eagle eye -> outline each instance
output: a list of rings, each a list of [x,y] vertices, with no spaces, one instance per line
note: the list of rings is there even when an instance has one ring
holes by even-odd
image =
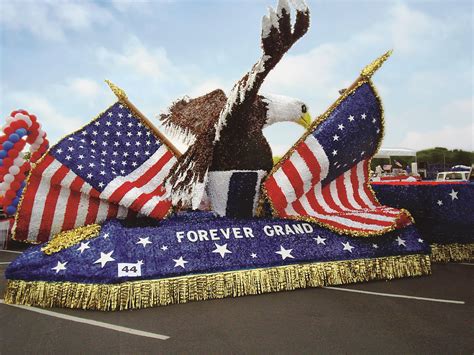
[[[303,104],[301,107],[301,109],[302,113],[306,113],[307,111],[307,106]]]

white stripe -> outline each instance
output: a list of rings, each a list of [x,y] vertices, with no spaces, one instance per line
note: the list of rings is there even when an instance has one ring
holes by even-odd
[[[70,186],[76,177],[77,176],[73,171],[69,171],[63,179],[61,183],[62,186],[57,200],[56,206],[52,223],[51,230],[50,234],[53,235],[61,231],[64,220],[66,209],[67,204],[70,193]]]
[[[157,171],[157,174],[150,179],[150,181],[141,187],[134,187],[127,192],[122,198],[119,203],[119,204],[124,206],[128,208],[141,194],[146,193],[150,193],[155,190],[158,186],[162,184],[175,162],[175,159],[170,159],[167,164],[165,164],[161,170]]]
[[[354,191],[352,185],[351,179],[352,173],[352,168],[344,173],[344,185],[346,189],[346,192],[348,201],[352,208],[357,209],[361,209],[362,207],[355,201],[354,196]]]
[[[366,204],[368,206],[371,208],[375,208],[376,206],[372,203],[371,199],[367,196],[365,192],[364,185],[366,182],[365,180],[364,161],[362,161],[358,163],[357,168],[358,188],[359,194],[361,198]]]
[[[117,218],[120,219],[125,219],[127,217],[128,213],[128,209],[122,206],[118,206]]]
[[[129,174],[125,176],[120,176],[112,180],[101,193],[100,197],[105,200],[108,200],[111,195],[127,181],[134,181],[144,174],[167,152],[167,147],[163,144],[153,155],[136,169]]]
[[[319,183],[315,185],[314,190],[314,194],[316,199],[318,203],[323,209],[325,212],[332,213],[337,213],[337,211],[331,208],[326,202],[322,194],[322,185]]]
[[[149,216],[157,205],[162,201],[166,200],[165,195],[161,196],[155,196],[148,200],[142,207],[139,212],[142,215]]]
[[[338,223],[347,227],[350,229],[351,227],[356,228],[375,231],[384,229],[385,227],[379,225],[369,224],[364,223],[355,221],[347,218],[345,218],[339,215],[328,215],[316,213],[313,216],[321,220],[322,221],[330,221]]]
[[[300,202],[302,206],[306,213],[310,215],[312,212],[310,211],[314,211],[309,202],[307,198],[307,194],[311,193],[311,191],[308,192],[308,193],[304,195],[300,198]]]
[[[36,240],[40,227],[43,215],[45,208],[45,202],[50,190],[50,177],[63,165],[56,160],[53,160],[49,166],[45,170],[40,182],[34,198],[28,230],[28,240]]]
[[[48,316],[54,317],[60,319],[71,321],[78,323],[87,324],[93,326],[98,327],[129,334],[138,336],[145,337],[162,340],[166,340],[170,338],[169,336],[148,332],[126,327],[116,325],[112,324],[74,316],[50,311],[33,307],[18,305],[9,304],[5,304],[4,299],[0,299],[0,304],[4,304],[4,305],[14,307],[33,312]]]
[[[340,291],[359,293],[366,294],[381,296],[387,297],[400,298],[420,300],[434,302],[446,303],[457,304],[465,304],[465,301],[452,300],[442,299],[430,298],[414,296],[403,295],[397,294],[383,293],[368,291],[337,287],[322,287],[325,289]]]
[[[107,218],[109,207],[109,203],[101,199],[99,205],[99,207],[96,218],[95,223],[100,223],[106,220]]]
[[[323,148],[316,138],[312,135],[310,135],[306,138],[305,143],[308,147],[318,162],[321,168],[320,177],[320,181],[324,180],[327,176],[329,172],[330,163],[326,154]]]
[[[74,227],[84,226],[85,224],[86,219],[88,211],[89,205],[90,196],[84,193],[81,193],[80,198],[79,204],[75,221]]]
[[[287,175],[285,173],[282,168],[280,168],[273,174],[273,178],[274,178],[276,183],[281,189],[283,194],[285,195],[287,203],[290,204],[297,199],[296,194]]]
[[[381,221],[393,222],[395,218],[378,214],[375,212],[372,213],[368,212],[363,212],[353,211],[353,213],[348,213],[348,215],[359,216],[364,218],[368,218]]]
[[[303,193],[305,193],[309,191],[312,186],[312,182],[313,176],[309,168],[304,160],[298,152],[299,151],[295,151],[291,156],[289,160],[293,163],[294,166],[301,178],[303,182]]]
[[[337,189],[337,182],[338,181],[334,180],[330,182],[329,187],[329,191],[332,198],[334,202],[341,210],[345,211],[349,211],[349,209],[342,204],[339,197],[339,193]]]

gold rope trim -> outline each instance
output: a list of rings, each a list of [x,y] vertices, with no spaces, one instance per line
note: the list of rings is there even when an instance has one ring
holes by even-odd
[[[444,263],[451,262],[470,261],[474,261],[474,243],[466,244],[453,243],[451,244],[431,244],[431,248],[432,252],[431,257],[432,262],[440,262]]]
[[[57,234],[44,246],[41,249],[45,254],[50,255],[58,252],[62,250],[70,247],[80,242],[81,241],[91,239],[99,235],[101,228],[100,224],[93,224],[85,226],[79,227],[75,229],[61,232]]]
[[[156,280],[147,280],[128,282],[117,284],[88,284],[68,282],[56,282],[9,280],[5,297],[5,303],[45,307],[61,307],[107,311],[145,308],[203,300],[250,295],[330,285],[336,285],[382,279],[390,279],[426,275],[431,273],[431,264],[429,255],[410,255],[378,258],[291,265],[250,270],[243,270],[221,273],[193,275]]]

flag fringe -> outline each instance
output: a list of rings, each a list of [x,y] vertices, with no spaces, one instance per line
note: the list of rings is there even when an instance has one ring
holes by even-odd
[[[463,244],[455,243],[450,244],[431,244],[431,248],[432,252],[431,257],[432,262],[446,263],[449,262],[474,261],[474,243]]]
[[[107,311],[145,308],[197,301],[292,290],[303,288],[352,283],[383,279],[388,280],[397,278],[427,275],[431,273],[431,264],[429,255],[409,255],[376,258],[300,264],[249,270],[243,270],[220,273],[195,275],[155,280],[146,280],[126,282],[119,284],[86,284],[82,283],[9,280],[5,297],[5,303],[44,307],[61,307]]]

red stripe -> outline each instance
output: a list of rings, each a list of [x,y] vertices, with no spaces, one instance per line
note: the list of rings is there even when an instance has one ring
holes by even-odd
[[[108,208],[107,219],[111,219],[116,217],[118,212],[118,206],[119,205],[111,203],[113,204],[109,204]]]
[[[17,224],[15,232],[15,240],[26,240],[28,236],[28,232],[35,199],[36,195],[38,189],[44,172],[47,168],[54,160],[54,159],[51,155],[46,155],[44,159],[32,170],[30,178],[26,188],[24,194],[20,208],[18,212],[17,220]]]
[[[354,196],[353,196],[355,201],[363,208],[370,208],[366,204],[362,199],[359,192],[359,185],[358,181],[357,168],[358,164],[351,168],[350,181],[351,179],[352,188]]]
[[[338,212],[343,212],[343,211],[335,202],[331,194],[330,188],[330,184],[327,184],[322,190],[322,194],[323,198],[328,206],[332,209]]]
[[[62,187],[60,185],[63,179],[67,174],[69,170],[66,166],[62,165],[52,176],[50,182],[50,188],[47,195],[43,211],[43,213],[39,230],[37,237],[37,241],[44,242],[49,240],[50,235],[53,221],[56,210],[57,201]]]
[[[296,150],[300,155],[305,162],[312,174],[312,179],[311,183],[314,185],[320,181],[321,171],[321,167],[318,161],[314,155],[314,154],[304,142],[302,142],[296,149]]]
[[[349,209],[354,209],[354,206],[351,205],[348,199],[347,194],[347,190],[344,181],[345,181],[344,177],[344,173],[336,179],[336,188],[338,195],[340,201],[342,205],[343,206]]]
[[[171,206],[171,202],[169,200],[165,200],[159,202],[152,211],[149,216],[153,218],[161,219],[162,218],[166,215],[169,210]]]
[[[267,193],[273,204],[273,205],[277,210],[280,214],[283,211],[288,204],[287,200],[285,195],[278,184],[277,184],[275,179],[272,174],[265,182],[265,186]]]
[[[161,196],[165,195],[165,189],[164,191],[163,185],[159,185],[156,189],[149,193],[144,193],[139,196],[130,206],[129,208],[136,211],[140,211],[145,204],[147,202],[154,197]]]
[[[286,175],[292,186],[295,192],[296,197],[298,198],[303,195],[304,191],[303,189],[304,183],[298,171],[293,164],[290,159],[289,159],[285,161],[281,167],[283,171]]]
[[[173,156],[172,152],[166,151],[160,159],[149,169],[135,181],[126,181],[112,193],[108,200],[113,203],[119,203],[121,199],[125,196],[125,194],[135,187],[139,188],[143,186],[149,182],[152,178],[156,176],[163,167]]]
[[[354,227],[350,227],[350,228],[346,225],[336,222],[332,220],[326,219],[323,217],[317,217],[316,219],[322,222],[335,228],[341,229],[341,230],[360,231],[366,231],[368,230],[364,229]]]
[[[312,209],[317,213],[326,213],[322,207],[317,200],[315,196],[315,191],[314,187],[306,194],[307,198],[307,199]]]
[[[92,189],[89,194],[90,194],[89,204],[88,207],[88,212],[85,221],[85,225],[88,225],[96,222],[97,214],[99,209],[100,201],[99,197],[100,193],[96,190]]]
[[[300,201],[301,200],[297,200],[292,203],[292,205],[293,209],[300,215],[301,215],[305,216],[309,214],[308,213],[304,208]]]
[[[84,183],[84,182],[80,177],[76,176],[72,183],[70,187],[71,191],[67,201],[65,215],[63,223],[62,230],[68,230],[74,228],[75,224],[75,221],[77,217],[77,213],[80,201],[81,193],[79,192]]]

